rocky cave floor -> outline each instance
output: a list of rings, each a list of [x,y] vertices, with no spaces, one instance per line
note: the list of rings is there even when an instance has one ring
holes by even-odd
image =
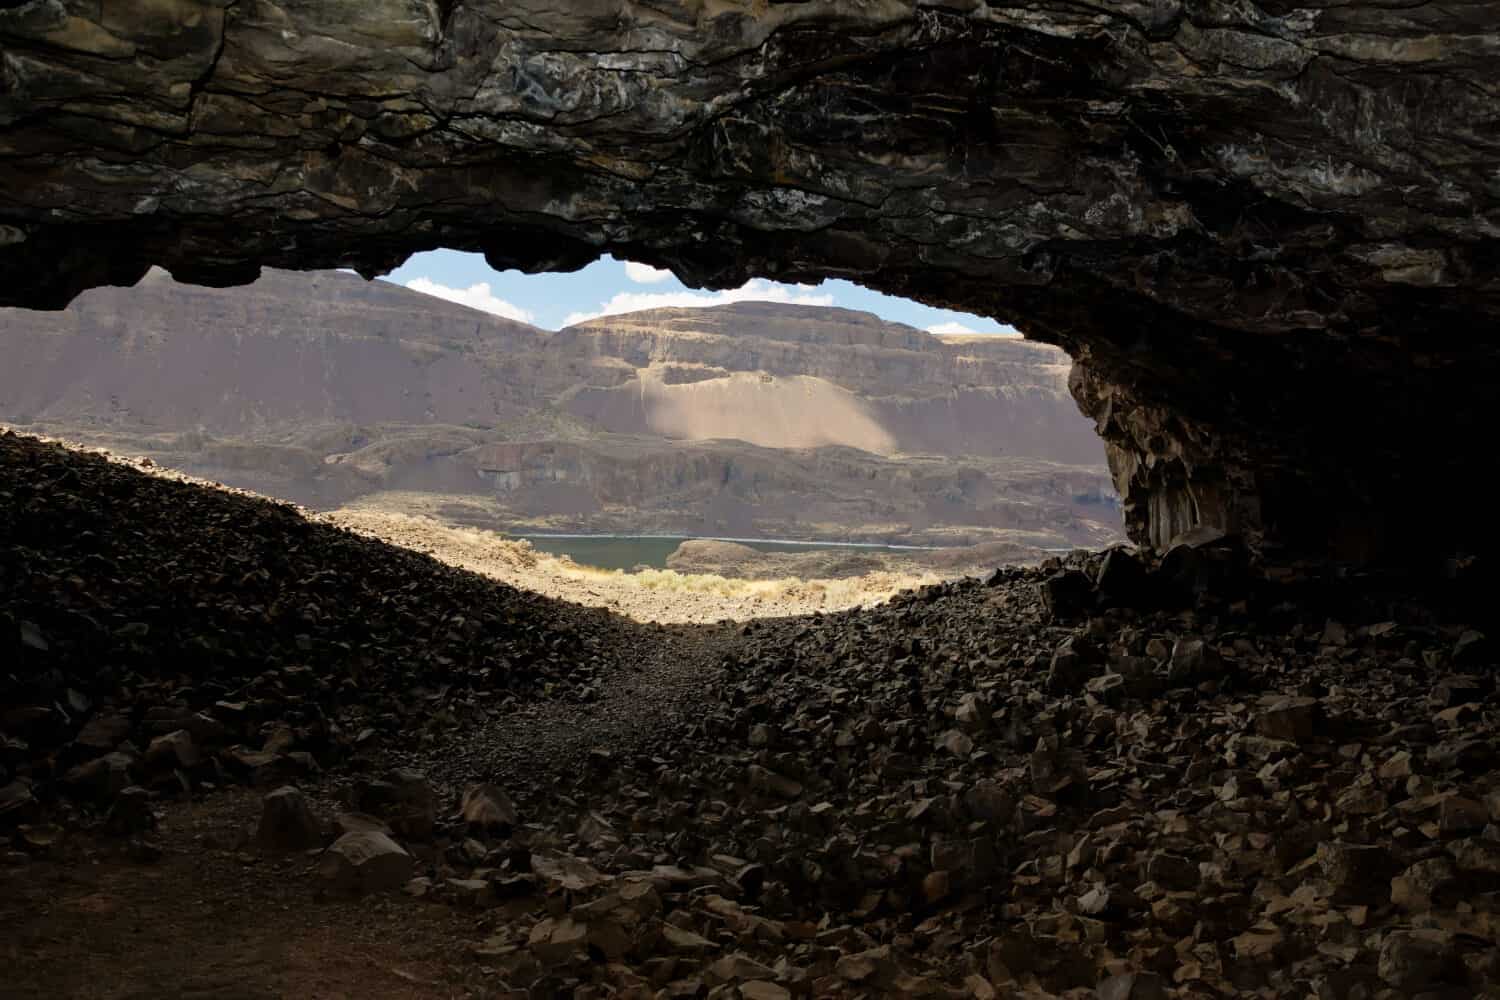
[[[539,597],[301,517],[282,505],[160,478],[9,433],[0,440],[0,892],[5,996],[28,997],[981,997],[1312,997],[1323,1000],[1500,996],[1500,775],[1494,645],[1479,628],[1383,582],[1300,571],[1252,574],[1228,540],[1206,536],[1161,556],[1097,555],[909,592],[870,610],[706,626],[654,627]]]

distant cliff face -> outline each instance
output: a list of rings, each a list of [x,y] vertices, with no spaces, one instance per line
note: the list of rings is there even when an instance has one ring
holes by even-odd
[[[157,455],[165,463],[317,505],[330,506],[378,492],[466,498],[490,520],[556,528],[724,533],[984,539],[1004,530],[1041,532],[1061,544],[1108,541],[1116,529],[1101,444],[1067,393],[1067,356],[1050,347],[997,338],[948,340],[855,311],[760,303],[653,311],[606,318],[552,333],[352,274],[271,272],[253,286],[222,290],[182,285],[155,271],[133,289],[93,289],[60,313],[0,310],[0,335],[14,361],[0,369],[0,419]]]
[[[851,310],[751,302],[706,309],[658,309],[599,319],[560,331],[552,340],[555,351],[580,357],[623,360],[630,368],[622,385],[582,390],[569,399],[568,410],[621,432],[645,431],[686,438],[735,437],[771,446],[803,447],[835,442],[876,452],[1029,457],[1078,464],[1101,463],[1103,446],[1068,394],[1069,358],[1060,350],[1011,337],[943,337]]]

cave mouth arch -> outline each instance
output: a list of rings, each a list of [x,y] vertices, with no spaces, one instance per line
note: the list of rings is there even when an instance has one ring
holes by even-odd
[[[883,3],[629,5],[611,1],[517,11],[495,0],[226,5],[210,0],[128,10],[34,0],[0,7],[0,304],[57,309],[84,287],[135,282],[155,263],[186,281],[220,285],[251,281],[262,267],[352,267],[368,277],[390,270],[413,252],[444,245],[483,252],[496,269],[572,270],[606,252],[670,269],[690,285],[724,289],[758,276],[793,281],[846,276],[888,293],[995,317],[1075,355],[1074,394],[1105,439],[1133,538],[1159,546],[1187,524],[1239,531],[1264,553],[1378,560],[1474,548],[1486,501],[1470,484],[1485,402],[1500,356],[1488,335],[1500,310],[1500,199],[1491,177],[1500,142],[1488,127],[1499,77],[1486,5],[1451,0],[1403,10],[1362,2],[1309,11],[1270,0],[1234,8],[1157,0],[1093,11]]]
[[[61,312],[0,309],[12,364],[0,370],[0,421],[38,436],[150,459],[155,466],[294,502],[330,516],[360,518],[373,511],[522,536],[583,535],[633,539],[664,570],[659,538],[784,543],[796,553],[829,548],[833,555],[796,561],[795,573],[986,572],[996,563],[1119,543],[1121,521],[1101,442],[1068,393],[1068,355],[969,318],[960,332],[949,315],[847,285],[783,286],[760,281],[722,295],[687,290],[664,273],[611,259],[578,273],[545,277],[497,274],[473,257],[439,253],[370,283],[350,272],[266,269],[254,284],[222,289],[179,283],[156,267],[135,287],[88,289]],[[726,549],[679,560],[683,567],[729,567],[752,557]]]

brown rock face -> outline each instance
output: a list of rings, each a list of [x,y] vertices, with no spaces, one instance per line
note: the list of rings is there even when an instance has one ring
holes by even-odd
[[[1492,5],[1476,0],[1227,4],[1131,0],[1101,5],[853,2],[781,4],[386,0],[294,3],[173,0],[144,7],[65,0],[0,3],[0,303],[56,308],[89,285],[131,283],[157,262],[185,281],[227,285],[252,280],[261,265],[384,272],[413,251],[438,246],[483,250],[495,267],[574,268],[607,251],[669,268],[691,284],[733,286],[751,275],[803,279],[831,275],[1004,319],[1078,358],[1075,393],[1107,439],[1133,534],[1156,543],[1196,523],[1236,529],[1272,548],[1367,557],[1446,550],[1463,540],[1482,501],[1468,486],[1474,439],[1500,356],[1485,333],[1500,312],[1500,230]]]

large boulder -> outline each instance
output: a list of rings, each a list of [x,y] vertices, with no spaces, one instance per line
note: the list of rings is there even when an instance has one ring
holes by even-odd
[[[331,887],[348,892],[380,892],[401,888],[410,879],[414,863],[411,855],[387,835],[375,830],[358,830],[341,835],[323,855],[319,864],[320,875]]]

